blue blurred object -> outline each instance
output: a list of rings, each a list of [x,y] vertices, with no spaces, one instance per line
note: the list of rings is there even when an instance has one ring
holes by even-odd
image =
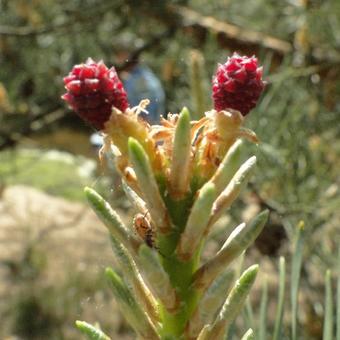
[[[160,115],[165,113],[165,96],[163,88],[160,81],[152,71],[148,67],[137,64],[133,68],[129,73],[127,77],[123,82],[128,96],[128,100],[131,107],[137,106],[142,99],[150,99],[150,104],[146,109],[150,114],[140,113],[150,124],[158,124],[160,120]]]
[[[90,139],[90,143],[94,148],[99,149],[103,144],[103,136],[100,134],[96,132],[96,133],[91,134]]]

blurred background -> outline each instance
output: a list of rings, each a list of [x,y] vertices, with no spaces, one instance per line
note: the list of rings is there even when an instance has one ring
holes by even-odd
[[[107,234],[85,203],[82,189],[86,184],[103,193],[129,223],[132,212],[124,197],[113,169],[102,169],[97,162],[98,143],[91,136],[95,131],[67,109],[60,97],[64,92],[62,79],[74,65],[83,62],[89,57],[115,67],[127,82],[136,65],[142,68],[150,84],[145,93],[156,93],[157,110],[178,112],[185,104],[197,119],[201,110],[211,108],[211,78],[218,62],[224,62],[235,50],[242,55],[256,55],[263,66],[268,84],[260,102],[247,118],[246,125],[255,130],[261,141],[259,147],[249,146],[249,155],[254,151],[258,157],[258,167],[250,185],[222,222],[216,227],[206,251],[208,257],[225,240],[225,229],[251,217],[265,207],[271,210],[271,218],[265,230],[251,249],[245,261],[260,263],[261,272],[251,298],[256,319],[262,279],[268,278],[268,335],[272,330],[278,286],[278,255],[286,256],[289,281],[290,261],[299,221],[304,221],[305,227],[298,316],[301,339],[322,339],[324,275],[328,267],[336,274],[336,255],[339,242],[340,199],[339,192],[340,144],[340,0],[255,0],[246,2],[234,0],[179,0],[175,1],[139,0],[0,0],[0,298],[0,339],[79,339],[74,326],[75,319],[97,322],[114,339],[133,339],[134,335],[119,313],[103,278],[103,269],[114,262]],[[288,301],[285,316],[285,334],[289,334],[290,309]]]

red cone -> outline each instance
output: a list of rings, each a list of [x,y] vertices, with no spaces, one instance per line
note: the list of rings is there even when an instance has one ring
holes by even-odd
[[[69,75],[64,78],[64,82],[67,92],[62,97],[79,116],[99,130],[104,129],[104,124],[109,118],[111,114],[113,106],[124,112],[128,107],[127,95],[122,83],[119,78],[113,66],[110,70],[102,61],[97,63],[90,59],[84,64],[75,65]]]
[[[235,52],[231,58],[230,56],[225,64],[220,64],[213,79],[213,94],[214,108],[218,111],[230,109],[234,109],[240,111],[245,116],[250,110],[254,108],[264,88],[265,83],[262,79],[262,67],[258,67],[257,59],[253,57],[240,56]]]

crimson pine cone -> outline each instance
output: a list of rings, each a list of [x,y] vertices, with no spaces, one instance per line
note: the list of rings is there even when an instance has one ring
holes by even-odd
[[[122,83],[118,76],[114,66],[110,69],[101,61],[97,63],[90,59],[84,64],[75,65],[69,75],[64,78],[64,82],[67,92],[62,97],[79,116],[99,130],[103,130],[105,122],[109,119],[113,106],[124,112],[128,107],[127,95]]]
[[[262,67],[258,67],[257,58],[253,57],[241,56],[236,53],[235,52],[231,58],[230,56],[225,64],[220,64],[213,79],[213,95],[214,108],[219,111],[229,109],[227,108],[238,110],[245,116],[250,110],[254,108],[264,88],[265,84],[262,78]]]

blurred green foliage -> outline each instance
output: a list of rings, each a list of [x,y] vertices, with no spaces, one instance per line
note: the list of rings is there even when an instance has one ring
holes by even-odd
[[[35,150],[30,150],[21,149],[14,151],[5,151],[0,153],[2,161],[0,165],[0,176],[2,181],[2,185],[9,185],[20,184],[34,187],[56,196],[60,196],[70,200],[77,200],[84,201],[83,188],[84,186],[95,179],[95,171],[96,165],[95,161],[87,160],[82,157],[75,157],[71,154],[52,151],[42,152]]]

